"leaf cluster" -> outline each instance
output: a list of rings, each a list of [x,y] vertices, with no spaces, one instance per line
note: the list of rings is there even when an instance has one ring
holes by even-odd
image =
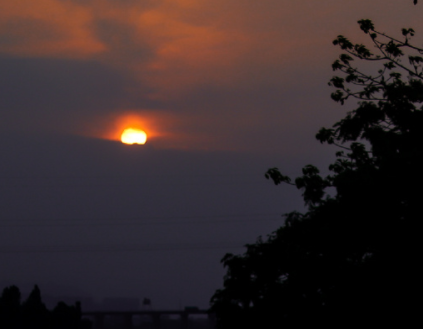
[[[422,59],[423,49],[410,42],[416,32],[411,28],[401,29],[401,38],[389,36],[377,30],[371,20],[359,20],[359,27],[368,37],[374,51],[364,44],[355,44],[342,35],[333,41],[343,52],[331,67],[340,74],[332,78],[329,84],[336,89],[331,98],[343,105],[347,100],[356,99],[358,105],[330,128],[323,128],[315,135],[318,141],[337,147],[336,159],[329,167],[330,174],[323,178],[315,166],[309,164],[303,168],[302,175],[294,180],[284,175],[276,168],[269,169],[264,176],[278,185],[284,183],[294,185],[300,190],[308,210],[304,214],[293,212],[286,215],[285,225],[264,239],[260,238],[253,244],[247,245],[244,255],[227,254],[221,261],[227,269],[223,288],[215,292],[211,302],[221,328],[246,327],[286,328],[307,327],[319,323],[331,326],[349,319],[349,324],[380,326],[384,318],[386,323],[403,323],[418,313],[409,292],[415,290],[422,274],[417,261],[422,246],[418,235],[420,218],[423,180],[423,80]],[[376,74],[369,73],[354,64],[369,61],[379,68]]]
[[[408,166],[410,162],[404,162],[404,157],[416,160],[422,155],[421,144],[423,137],[421,126],[422,122],[423,83],[422,58],[423,49],[411,44],[410,39],[416,33],[412,28],[402,29],[404,40],[400,41],[375,29],[373,22],[369,20],[360,20],[358,24],[363,32],[368,34],[376,52],[370,52],[369,48],[362,44],[354,44],[343,36],[338,36],[333,43],[345,51],[332,65],[333,70],[340,72],[342,76],[334,76],[328,83],[337,90],[330,97],[342,105],[350,98],[358,100],[358,106],[330,128],[321,128],[316,137],[320,142],[339,147],[340,151],[336,152],[337,160],[328,167],[333,174],[326,177],[321,177],[317,168],[309,164],[303,170],[303,176],[295,179],[295,186],[303,191],[303,197],[306,205],[319,205],[329,196],[325,191],[329,187],[335,187],[337,192],[336,198],[342,198],[346,177],[354,176],[358,173],[370,175],[375,171],[392,167],[392,163]],[[353,64],[356,59],[380,63],[381,68],[376,75],[369,74]],[[281,174],[277,168],[270,168],[265,176],[276,184],[292,182],[290,178]],[[401,60],[407,54],[409,66]],[[411,172],[410,167],[396,169]],[[395,177],[400,182],[401,177]]]

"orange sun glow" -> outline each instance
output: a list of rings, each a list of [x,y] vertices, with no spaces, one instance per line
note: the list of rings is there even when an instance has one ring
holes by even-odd
[[[127,144],[145,144],[147,139],[147,135],[143,130],[131,128],[128,128],[123,131],[121,138],[122,143]]]

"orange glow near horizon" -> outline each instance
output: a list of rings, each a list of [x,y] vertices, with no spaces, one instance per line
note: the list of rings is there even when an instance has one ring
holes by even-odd
[[[145,144],[147,140],[147,135],[144,131],[139,129],[128,128],[123,131],[121,138],[122,143],[127,144]]]
[[[154,149],[211,149],[217,138],[207,137],[201,132],[188,128],[197,125],[202,121],[199,116],[188,115],[175,115],[165,110],[150,110],[144,109],[141,110],[124,110],[120,110],[121,113],[110,114],[91,118],[82,124],[77,134],[88,137],[92,137],[122,143],[122,134],[124,130],[129,128],[144,131],[147,137],[147,141]],[[218,142],[219,148],[225,143]],[[206,117],[207,125],[208,127],[209,123]]]
[[[93,129],[91,124],[87,126],[86,134],[99,138],[115,141],[122,142],[122,134],[126,129],[130,129],[138,131],[142,131],[145,135],[147,141],[156,143],[158,138],[165,136],[166,127],[169,126],[169,118],[166,118],[161,115],[144,109],[143,113],[137,113],[134,111],[123,111],[123,113],[96,118],[96,129]]]

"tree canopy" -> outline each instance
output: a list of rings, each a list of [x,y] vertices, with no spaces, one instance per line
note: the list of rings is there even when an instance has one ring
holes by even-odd
[[[91,322],[85,319],[81,319],[81,306],[79,302],[74,305],[69,306],[60,301],[53,310],[49,311],[42,301],[40,289],[36,285],[25,301],[21,304],[21,294],[19,288],[15,286],[11,286],[4,289],[0,298],[0,328],[5,329],[87,329],[91,328]]]
[[[211,300],[211,310],[216,312],[219,328],[251,327],[274,328],[284,326],[288,328],[313,324],[340,325],[361,324],[404,323],[417,316],[417,307],[412,296],[417,293],[422,272],[419,266],[421,245],[419,236],[420,204],[422,199],[423,173],[423,49],[412,42],[415,31],[411,28],[402,28],[400,37],[390,36],[376,29],[372,21],[367,19],[358,21],[360,29],[367,34],[375,52],[363,44],[355,44],[341,34],[332,42],[343,51],[332,67],[339,75],[332,78],[328,83],[336,89],[331,96],[333,100],[343,105],[355,99],[357,107],[330,128],[323,128],[315,135],[319,142],[337,146],[336,159],[329,167],[330,175],[322,177],[315,166],[309,165],[303,168],[303,175],[293,182],[276,168],[269,169],[265,176],[276,184],[289,183],[300,189],[308,210],[304,213],[292,212],[286,215],[285,224],[265,239],[260,237],[255,243],[247,245],[243,255],[226,254],[221,262],[227,269],[223,288],[216,291]]]

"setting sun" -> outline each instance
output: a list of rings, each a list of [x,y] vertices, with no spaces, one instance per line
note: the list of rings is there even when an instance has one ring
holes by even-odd
[[[124,130],[121,136],[121,139],[122,143],[127,144],[145,144],[145,143],[147,139],[147,134],[142,130],[130,128]]]

